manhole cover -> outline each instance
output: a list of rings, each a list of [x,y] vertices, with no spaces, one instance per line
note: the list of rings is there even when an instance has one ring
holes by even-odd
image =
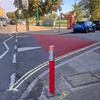
[[[68,82],[70,83],[73,88],[81,86],[88,85],[98,82],[100,82],[100,81],[96,76],[89,72],[84,72],[86,73],[81,73],[68,76],[64,76],[64,79]]]

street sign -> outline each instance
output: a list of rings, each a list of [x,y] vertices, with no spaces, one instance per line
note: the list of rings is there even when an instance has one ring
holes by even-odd
[[[19,13],[20,16],[22,13],[22,11],[21,10],[18,11]]]
[[[22,0],[23,9],[28,10],[29,4],[28,0]]]

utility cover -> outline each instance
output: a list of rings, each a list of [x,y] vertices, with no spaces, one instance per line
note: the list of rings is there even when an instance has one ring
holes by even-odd
[[[98,78],[90,72],[87,72],[83,73],[75,74],[68,76],[64,76],[64,78],[69,84],[70,82],[70,84],[73,88],[81,86],[93,84],[99,82],[100,82],[99,78]]]

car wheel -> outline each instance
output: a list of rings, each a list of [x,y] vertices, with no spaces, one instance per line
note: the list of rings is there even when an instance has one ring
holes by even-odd
[[[93,32],[97,31],[96,30],[95,26],[94,28],[93,26]]]
[[[75,30],[72,32],[77,33],[77,31]]]
[[[85,33],[88,33],[89,31],[88,27],[85,31]]]

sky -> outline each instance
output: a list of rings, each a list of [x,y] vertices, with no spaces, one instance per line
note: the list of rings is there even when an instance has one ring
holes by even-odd
[[[12,11],[16,11],[14,10],[16,9],[13,4],[14,0],[0,0],[0,6],[4,8],[6,12]],[[71,10],[72,9],[72,5],[75,4],[75,0],[63,0],[62,12],[65,13]],[[76,0],[78,1],[80,0]]]

